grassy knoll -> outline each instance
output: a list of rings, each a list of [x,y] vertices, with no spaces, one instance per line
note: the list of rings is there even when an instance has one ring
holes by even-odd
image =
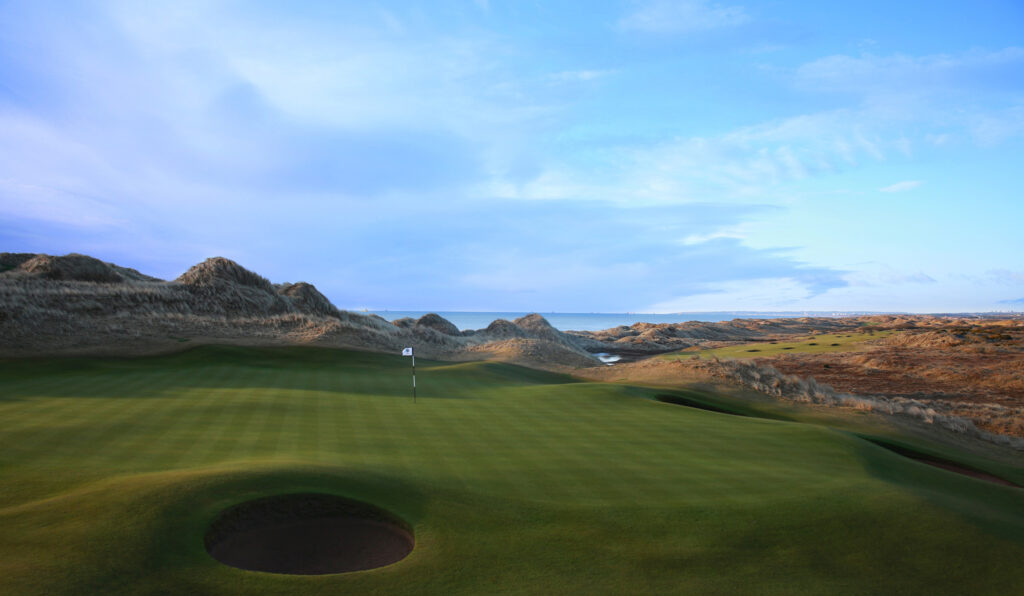
[[[591,383],[503,364],[418,362],[421,399],[413,405],[409,391],[408,358],[314,349],[254,349],[205,347],[170,356],[132,360],[94,359],[0,362],[0,594],[229,593],[309,594],[670,593],[1014,593],[1024,582],[1024,490],[989,484],[920,464],[844,432],[818,425],[724,414],[656,401],[666,390]],[[325,492],[373,502],[413,524],[418,546],[408,558],[386,568],[340,575],[288,576],[243,571],[221,565],[206,554],[202,535],[219,510],[261,496],[292,492]],[[1024,465],[1003,473],[1024,484]]]
[[[805,339],[793,341],[757,342],[705,350],[689,349],[661,355],[661,358],[675,358],[696,355],[707,358],[714,356],[721,358],[747,358],[775,356],[788,353],[821,353],[854,351],[866,348],[866,342],[891,335],[895,331],[888,330],[875,332],[828,334],[823,334]]]

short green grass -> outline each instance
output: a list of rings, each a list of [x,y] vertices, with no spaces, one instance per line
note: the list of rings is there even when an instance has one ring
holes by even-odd
[[[419,400],[411,401],[408,358],[333,350],[205,347],[170,356],[139,359],[72,359],[0,362],[0,594],[392,594],[945,593],[1010,594],[1024,584],[1024,490],[992,485],[913,462],[849,434],[823,426],[710,412],[656,401],[659,389],[576,382],[570,378],[497,363],[418,362]],[[409,558],[382,569],[326,576],[285,576],[238,570],[217,563],[203,549],[204,532],[219,510],[261,496],[294,492],[325,492],[373,502],[412,523],[418,544]],[[1023,466],[1008,471],[1018,483],[1024,482]]]
[[[682,356],[689,357],[696,355],[703,358],[717,357],[722,358],[745,358],[768,357],[791,353],[822,353],[855,351],[867,348],[870,342],[890,335],[895,332],[887,329],[886,331],[854,333],[824,334],[796,341],[756,342],[704,350],[690,348],[680,351],[661,355],[660,358],[675,359]]]

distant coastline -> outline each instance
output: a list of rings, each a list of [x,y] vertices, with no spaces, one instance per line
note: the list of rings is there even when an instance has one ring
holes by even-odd
[[[901,314],[860,311],[841,312],[835,311],[779,311],[775,312],[735,311],[713,312],[647,313],[540,313],[552,326],[561,331],[596,331],[638,323],[681,323],[690,321],[713,322],[727,321],[735,319],[760,319],[814,317],[837,317],[888,314]],[[522,312],[418,311],[366,310],[390,321],[406,317],[417,319],[429,312],[434,312],[450,321],[461,330],[483,329],[496,319],[513,320],[531,313]]]

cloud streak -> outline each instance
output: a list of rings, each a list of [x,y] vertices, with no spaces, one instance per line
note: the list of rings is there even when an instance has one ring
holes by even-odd
[[[919,56],[896,54],[885,56],[866,53],[859,56],[831,55],[801,65],[796,71],[796,81],[803,87],[811,91],[852,93],[866,96],[908,94],[921,95],[947,94],[952,92],[976,94],[980,91],[993,92],[1015,92],[1020,89],[1019,72],[1024,63],[1024,47],[1008,47],[993,51],[977,49],[958,54],[942,54]]]
[[[640,4],[635,11],[622,18],[619,22],[621,29],[658,34],[685,34],[739,26],[750,21],[750,17],[742,6],[725,6],[708,2],[704,0],[649,0]]]
[[[895,183],[879,189],[880,192],[891,193],[905,192],[917,188],[923,184],[923,181],[911,180]]]
[[[781,250],[760,250],[748,247],[736,238],[712,238],[700,243],[684,244],[682,238],[736,225],[766,208],[738,208],[712,204],[618,209],[575,201],[548,201],[541,203],[503,201],[477,207],[460,205],[457,216],[420,213],[391,225],[390,232],[405,239],[401,244],[377,246],[372,257],[347,265],[347,276],[360,277],[407,258],[419,264],[420,274],[431,281],[431,289],[416,289],[416,300],[440,309],[517,310],[525,307],[539,310],[624,311],[706,291],[707,285],[738,280],[785,278],[802,287],[806,296],[845,286],[843,272],[798,262]],[[364,288],[350,299],[357,304],[380,305],[389,295],[375,295]],[[401,278],[409,271],[404,268],[390,279],[386,287],[395,288],[419,281]],[[351,238],[353,250],[373,241],[365,234]],[[451,286],[461,288],[457,299],[450,295]]]

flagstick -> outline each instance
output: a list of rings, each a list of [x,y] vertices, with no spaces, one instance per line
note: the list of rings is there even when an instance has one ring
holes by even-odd
[[[413,353],[412,358],[412,385],[413,391],[414,403],[416,403],[416,385],[415,362],[415,356]]]

